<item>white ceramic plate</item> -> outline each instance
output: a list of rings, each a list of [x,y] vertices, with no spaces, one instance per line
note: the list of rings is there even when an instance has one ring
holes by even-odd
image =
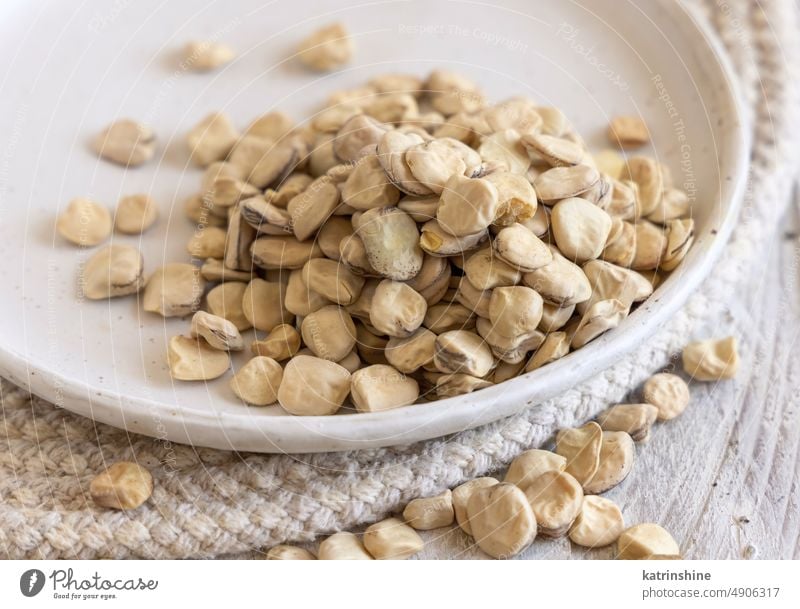
[[[614,363],[649,336],[674,313],[709,270],[734,223],[746,172],[748,141],[726,62],[689,13],[676,2],[598,0],[582,2],[503,0],[497,5],[474,1],[233,1],[41,2],[4,0],[0,13],[0,54],[3,58],[0,103],[0,373],[64,408],[131,431],[198,445],[262,452],[308,452],[402,444],[471,428],[514,413],[557,394]],[[166,320],[142,313],[135,297],[97,303],[77,299],[77,266],[93,252],[74,249],[54,234],[54,218],[73,196],[90,196],[113,207],[121,195],[149,191],[160,204],[161,223],[141,238],[115,236],[114,240],[140,246],[149,272],[165,261],[185,260],[184,246],[193,229],[182,215],[182,200],[198,188],[199,171],[187,165],[182,133],[211,110],[226,110],[244,126],[254,116],[277,107],[303,120],[329,92],[390,70],[421,74],[441,66],[461,71],[476,79],[495,100],[520,93],[565,110],[593,146],[603,146],[603,131],[609,116],[621,113],[642,114],[651,128],[657,153],[693,197],[698,240],[681,268],[617,329],[551,366],[475,394],[381,413],[300,418],[283,415],[278,407],[254,408],[239,404],[224,379],[207,384],[172,383],[165,365],[166,338],[187,331],[188,320]],[[158,161],[130,172],[96,159],[86,145],[93,134],[117,117],[133,117],[152,125],[162,140]],[[334,19],[347,23],[359,48],[353,64],[338,74],[317,76],[306,73],[289,56],[299,37]],[[180,47],[190,39],[220,38],[237,48],[240,57],[224,71],[205,75],[185,73],[178,67]]]

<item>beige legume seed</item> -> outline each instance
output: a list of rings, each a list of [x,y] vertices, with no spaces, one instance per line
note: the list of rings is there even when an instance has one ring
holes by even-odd
[[[384,280],[379,283],[372,298],[372,306],[370,314],[370,323],[383,334],[401,339],[410,336],[421,326],[427,311],[427,303],[423,297],[405,283],[389,280]]]
[[[363,108],[358,103],[341,103],[324,109],[315,116],[312,120],[312,126],[316,131],[327,134],[336,134],[348,120],[357,115],[364,114]]]
[[[483,161],[492,163],[503,170],[514,174],[525,175],[530,165],[531,161],[526,149],[521,140],[519,132],[515,129],[505,129],[494,133],[484,138],[478,149],[478,153]]]
[[[599,257],[605,246],[612,224],[610,216],[604,211],[586,200],[579,197],[560,200],[553,208],[550,216],[552,229],[558,248],[567,259],[581,263]]]
[[[453,489],[452,500],[455,517],[458,524],[465,533],[471,536],[472,532],[467,513],[467,505],[470,497],[474,491],[498,484],[499,481],[491,477],[480,477],[468,481]]]
[[[598,170],[610,176],[615,179],[619,179],[625,164],[625,160],[618,150],[608,149],[603,149],[593,155],[594,163]]]
[[[551,470],[542,474],[529,483],[525,489],[525,495],[529,502],[536,517],[538,533],[550,537],[560,537],[566,534],[580,511],[584,496],[580,485],[575,478],[566,472]]]
[[[401,338],[391,337],[386,345],[385,354],[389,363],[401,372],[409,374],[433,362],[436,334],[425,328],[419,328],[409,336]]]
[[[413,278],[405,282],[408,286],[412,288],[423,296],[429,306],[439,302],[444,296],[449,287],[450,280],[452,276],[452,271],[451,266],[446,259],[434,256],[426,255],[424,257],[422,266],[418,274]]]
[[[638,190],[639,212],[641,216],[647,217],[657,209],[661,202],[664,189],[664,174],[662,168],[656,160],[647,157],[637,156],[628,158],[622,169],[619,178],[623,180],[629,180],[637,184]]]
[[[689,214],[690,204],[686,191],[675,188],[666,188],[662,195],[660,204],[646,217],[650,221],[661,224],[666,224],[671,220],[679,219]]]
[[[538,292],[545,301],[560,307],[570,306],[587,300],[591,297],[592,289],[588,279],[582,269],[568,260],[559,253],[557,249],[551,247],[552,261],[532,272],[524,274],[523,279],[524,284]]]
[[[467,236],[486,229],[496,217],[499,205],[499,194],[497,189],[490,181],[480,178],[471,178],[454,173],[445,183],[436,215],[440,227],[452,235],[459,237]]]
[[[350,314],[344,308],[334,305],[329,305],[307,315],[303,320],[301,326],[301,333],[304,344],[318,357],[331,361],[337,362],[347,356],[355,346],[356,340],[356,330]]]
[[[190,255],[197,258],[223,258],[225,251],[225,246],[227,234],[226,230],[215,226],[207,226],[200,230],[196,231],[187,245],[187,250]]]
[[[334,261],[321,258],[314,258],[305,264],[302,275],[303,283],[309,288],[323,297],[340,305],[349,305],[354,303],[358,298],[365,282],[364,278],[353,273],[343,265]]]
[[[525,226],[521,224],[514,224],[500,230],[493,242],[494,250],[500,258],[511,266],[517,268],[523,272],[532,272],[552,262],[553,256],[547,245]]]
[[[193,222],[199,227],[211,226],[224,227],[227,223],[227,216],[221,217],[213,213],[215,210],[210,196],[196,194],[187,198],[184,203],[184,212],[187,218]]]
[[[471,530],[477,544],[485,552],[495,558],[508,558],[517,554],[529,546],[537,535],[537,522],[533,511],[524,493],[513,484],[499,483],[491,486],[475,489],[471,494],[466,507]]]
[[[235,373],[230,382],[231,389],[240,399],[249,404],[260,406],[268,405],[276,402],[283,375],[283,371],[280,365],[273,358],[258,356],[251,359]]]
[[[602,254],[604,260],[624,268],[630,267],[633,263],[636,253],[636,228],[631,222],[622,222],[621,229],[619,233],[613,240],[608,242]]]
[[[491,299],[491,290],[478,290],[472,285],[466,277],[462,277],[458,285],[456,296],[456,300],[461,304],[478,315],[485,318],[489,318],[489,306]]]
[[[315,71],[327,72],[335,69],[350,61],[354,51],[354,44],[343,24],[339,23],[334,23],[317,30],[311,34],[301,42],[298,51],[298,57],[303,64]]]
[[[379,279],[371,278],[366,280],[357,300],[350,305],[346,306],[347,311],[354,317],[359,319],[365,324],[370,323],[370,314],[373,307],[372,303],[377,286],[381,283]]]
[[[634,442],[629,434],[623,431],[603,431],[598,469],[590,481],[583,485],[585,494],[601,494],[617,485],[625,479],[633,467],[635,452]]]
[[[186,46],[184,53],[183,65],[194,71],[210,71],[227,64],[235,58],[236,54],[230,47],[222,43],[211,41],[191,41]]]
[[[319,546],[318,555],[318,560],[373,560],[372,556],[366,551],[360,539],[351,533],[347,532],[339,532],[322,541]]]
[[[397,203],[400,197],[400,192],[387,177],[380,163],[378,156],[373,154],[363,158],[358,162],[345,183],[342,192],[342,200],[355,209],[364,210],[393,205]]]
[[[543,120],[532,100],[520,97],[515,97],[496,104],[486,109],[482,113],[494,132],[511,128],[515,129],[522,133],[531,133],[540,129],[543,124]]]
[[[323,253],[316,241],[300,242],[293,236],[271,236],[255,239],[250,249],[254,264],[260,268],[271,269],[301,269],[309,260],[322,257]]]
[[[154,272],[147,281],[143,297],[143,307],[145,311],[161,314],[165,317],[185,316],[199,309],[206,282],[201,275],[199,269],[193,265],[182,263],[170,263]]]
[[[642,441],[649,436],[650,430],[658,415],[658,409],[651,404],[619,404],[611,407],[598,415],[597,420],[604,431],[619,431],[628,433],[634,441]]]
[[[657,268],[664,262],[668,244],[668,240],[664,230],[660,227],[646,220],[642,220],[634,225],[635,233],[635,254],[630,267],[635,270],[653,270]]]
[[[481,160],[479,154],[461,142],[451,138],[439,138],[411,146],[404,154],[404,159],[414,177],[422,185],[435,194],[442,194],[446,184],[452,175],[463,175],[468,168],[479,165]]]
[[[434,333],[437,334],[453,330],[471,330],[475,328],[475,317],[472,311],[460,304],[447,302],[434,305],[429,307],[424,319],[423,325]]]
[[[155,203],[152,198],[144,194],[123,197],[118,204],[114,220],[116,230],[125,234],[140,234],[152,226],[155,222],[158,216],[158,212]]]
[[[628,180],[623,181],[610,178],[611,188],[610,198],[603,207],[612,218],[623,220],[634,220],[638,214],[638,185]]]
[[[124,119],[113,122],[97,135],[92,144],[93,150],[100,156],[115,163],[125,166],[138,166],[148,161],[154,155],[156,146],[156,136],[150,128],[132,120]]]
[[[500,361],[491,377],[493,383],[496,384],[500,383],[515,377],[522,373],[522,371],[525,365],[525,361],[524,359],[516,363],[511,363],[503,361]]]
[[[238,351],[244,349],[244,341],[235,325],[226,319],[201,311],[197,311],[192,318],[190,335],[193,337],[203,337],[209,345],[216,349],[228,351]]]
[[[316,560],[316,557],[309,551],[303,548],[286,545],[278,545],[269,550],[266,556],[266,560]]]
[[[244,313],[243,309],[244,295],[248,285],[241,282],[235,281],[233,282],[226,282],[216,286],[207,293],[206,300],[207,306],[210,313],[224,318],[232,322],[240,332],[252,327],[251,323]]]
[[[247,181],[257,188],[265,188],[282,183],[297,167],[301,154],[306,154],[297,138],[286,138],[268,149],[262,157],[258,160],[250,173],[247,177]],[[281,203],[273,202],[280,207]],[[287,204],[290,199],[286,198]]]
[[[499,359],[508,363],[518,363],[524,361],[527,353],[538,348],[544,340],[545,336],[537,330],[533,330],[528,333],[511,338],[503,336],[495,330],[490,321],[483,318],[477,318],[476,327],[479,334],[487,343],[490,347],[494,356]]]
[[[325,257],[335,260],[340,260],[340,245],[344,239],[352,236],[354,230],[351,223],[350,219],[345,217],[334,217],[329,218],[322,226],[317,235],[317,241]]]
[[[378,160],[386,175],[399,190],[410,195],[422,196],[431,194],[431,190],[415,178],[405,158],[405,152],[412,147],[423,143],[424,139],[420,135],[413,133],[404,133],[396,130],[386,132],[377,145],[377,154]],[[429,214],[429,219],[434,214]]]
[[[589,548],[595,548],[607,546],[617,541],[624,528],[624,522],[622,514],[618,506],[612,501],[603,497],[590,495],[584,497],[581,509],[569,532],[570,540],[577,545]]]
[[[278,391],[278,399],[281,406],[288,412],[295,415],[332,415],[340,408],[350,389],[351,374],[348,370],[334,362],[306,355],[297,355],[289,361],[284,370],[284,375]]]
[[[468,79],[456,73],[444,70],[435,70],[428,76],[423,89],[429,92],[434,109],[447,116],[461,112],[472,113],[483,107],[485,102],[476,85]]]
[[[543,303],[541,296],[530,288],[523,286],[514,286],[510,287],[498,287],[492,290],[489,307],[489,318],[492,324],[492,329],[503,336],[512,338],[529,334],[536,330],[541,319]]]
[[[390,365],[377,364],[362,368],[353,373],[351,381],[351,396],[354,404],[359,412],[378,412],[412,404],[419,398],[419,387],[417,381],[399,372]]]
[[[242,298],[242,311],[245,317],[254,328],[268,332],[282,323],[290,323],[294,317],[283,307],[283,298],[285,287],[281,282],[273,282],[255,278],[247,285]]]
[[[680,415],[689,404],[690,396],[688,385],[679,377],[673,374],[665,373],[660,373],[651,377],[644,385],[643,396],[645,402],[652,404],[658,409],[658,420],[670,420]]]
[[[569,337],[566,332],[552,332],[546,336],[544,340],[526,365],[525,372],[530,372],[563,357],[569,353],[570,345]]]
[[[477,334],[464,330],[456,330],[454,331],[446,332],[437,337],[435,344],[434,362],[438,370],[446,374],[463,373],[478,377],[484,377],[493,367],[494,362],[491,350]]]
[[[365,147],[378,144],[390,127],[368,116],[361,114],[357,114],[345,122],[337,133],[332,143],[334,155],[340,162],[352,163],[357,161]]]
[[[113,244],[100,249],[87,261],[80,279],[83,295],[89,299],[102,299],[122,296],[139,292],[145,283],[143,272],[143,259],[139,251],[131,247],[117,244]]]
[[[552,168],[539,175],[534,181],[533,185],[539,200],[547,204],[551,204],[564,199],[575,197],[588,190],[600,179],[600,175],[596,168],[583,164],[573,166]]]
[[[590,307],[583,316],[572,338],[571,345],[573,349],[578,349],[608,330],[616,328],[627,315],[630,307],[614,299],[598,301]]]
[[[326,175],[316,179],[306,190],[297,195],[289,201],[287,208],[291,218],[293,231],[298,240],[303,241],[314,235],[332,213],[338,205],[340,200],[340,192],[336,185]]]
[[[531,449],[520,454],[512,461],[503,482],[514,484],[523,490],[531,483],[545,473],[551,471],[562,472],[566,466],[566,459],[550,451],[535,449]]]
[[[682,262],[692,245],[694,240],[694,219],[676,219],[668,222],[667,227],[667,244],[663,259],[659,267],[665,271],[672,271]]]
[[[294,126],[294,121],[287,115],[279,111],[273,111],[259,117],[252,122],[246,130],[247,134],[274,140],[278,140],[290,132]]]
[[[134,462],[116,462],[94,478],[90,484],[90,494],[95,504],[104,507],[123,510],[135,509],[143,504],[151,496],[153,489],[153,478],[149,471]]]
[[[168,341],[168,362],[172,378],[185,381],[210,380],[221,376],[229,369],[230,361],[228,353],[211,347],[204,339],[199,337],[193,338],[182,336],[174,336]]]
[[[649,142],[649,132],[645,123],[639,116],[617,116],[610,121],[607,134],[609,141],[613,144],[618,145],[624,149],[635,148],[641,147]]]
[[[614,299],[627,306],[645,299],[651,295],[653,290],[652,284],[638,273],[602,260],[592,260],[583,265],[583,270],[589,281],[592,288],[592,298],[577,305],[578,312],[584,314],[591,306],[600,301]]]
[[[464,254],[480,246],[488,237],[488,231],[484,230],[471,235],[456,237],[446,232],[436,220],[431,220],[421,227],[420,247],[427,253],[436,256],[451,256]]]
[[[497,287],[510,286],[516,285],[521,280],[522,274],[520,270],[508,264],[495,254],[493,248],[485,248],[470,255],[464,266],[465,275],[471,284],[478,290],[490,290]]]
[[[403,517],[410,526],[417,530],[429,530],[442,527],[449,526],[454,522],[454,512],[452,500],[452,493],[449,489],[436,496],[416,499],[411,501],[403,511]]]
[[[57,219],[56,227],[59,234],[65,239],[74,244],[86,247],[94,246],[104,241],[109,237],[112,227],[111,215],[107,209],[101,205],[86,198],[79,198],[71,200],[66,209]]]
[[[259,190],[250,184],[238,178],[228,177],[218,177],[214,181],[210,190],[206,191],[206,196],[210,196],[216,208],[228,208],[233,206],[240,201],[248,199],[261,194]]]
[[[435,385],[436,393],[439,398],[444,398],[467,394],[483,388],[490,387],[493,383],[485,379],[476,377],[466,374],[441,374],[437,377]]]
[[[580,164],[586,154],[583,148],[577,144],[561,138],[537,133],[528,133],[521,136],[521,141],[532,158],[540,158],[553,167],[562,166],[570,166]]]
[[[191,129],[187,135],[187,144],[189,148],[190,158],[196,165],[207,166],[216,161],[223,161],[240,137],[229,117],[222,113],[211,113]]]
[[[270,357],[278,361],[282,361],[290,358],[299,351],[301,344],[301,337],[297,330],[292,326],[288,324],[279,324],[272,329],[267,337],[261,340],[253,341],[250,346],[252,354],[262,356]]]
[[[381,207],[368,210],[360,218],[356,232],[363,242],[370,265],[381,275],[399,281],[411,279],[419,273],[423,263],[423,253],[419,243],[419,233],[416,224],[410,216],[396,207]]]
[[[577,306],[572,305],[561,307],[545,302],[543,305],[542,318],[538,327],[539,330],[546,333],[551,333],[560,330],[571,318]]]
[[[302,278],[302,270],[292,270],[289,275],[289,279],[285,291],[284,305],[289,312],[301,317],[306,316],[312,312],[332,303],[321,295],[307,287]]]
[[[599,466],[600,454],[602,442],[602,430],[596,422],[589,422],[581,427],[560,430],[556,436],[556,453],[566,458],[567,462],[565,471],[574,477],[582,486],[588,483],[596,473]]]
[[[630,527],[622,532],[617,541],[617,559],[644,559],[652,555],[676,556],[680,554],[680,549],[677,543],[669,533],[659,525],[651,523],[644,523]]]
[[[704,381],[716,381],[734,378],[738,370],[739,362],[736,337],[728,337],[720,340],[711,339],[693,342],[687,345],[682,352],[682,361],[684,370],[695,380]]]
[[[227,165],[231,165],[236,168],[235,174],[227,177],[242,180],[250,176],[260,160],[275,144],[275,140],[246,133],[236,142],[228,157],[228,161],[223,162]]]
[[[421,551],[424,546],[424,542],[414,529],[397,518],[390,518],[369,526],[364,533],[363,542],[367,551],[377,560],[404,560]]]
[[[357,349],[360,357],[369,364],[387,364],[388,362],[385,356],[385,348],[388,342],[388,338],[376,336],[362,323],[356,324],[357,340]]]
[[[339,245],[339,255],[332,259],[337,259],[349,270],[355,274],[361,276],[380,276],[380,273],[373,268],[370,262],[362,239],[356,234],[350,234],[342,239]]]

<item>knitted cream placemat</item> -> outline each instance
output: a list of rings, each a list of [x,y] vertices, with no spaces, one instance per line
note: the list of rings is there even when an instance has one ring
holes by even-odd
[[[544,443],[556,428],[582,423],[610,403],[621,399],[655,370],[663,367],[691,335],[694,324],[721,314],[726,299],[735,292],[751,257],[771,239],[793,180],[798,157],[797,17],[791,0],[760,3],[710,0],[702,7],[730,53],[754,119],[753,164],[745,211],[719,266],[688,304],[662,331],[619,364],[565,394],[511,418],[472,431],[411,446],[333,454],[270,456],[229,452],[178,445],[130,434],[63,411],[1,380],[2,421],[0,429],[0,554],[9,558],[164,558],[209,557],[247,552],[287,541],[308,541],[320,535],[378,519],[415,497],[437,493],[466,479],[499,469],[521,451]],[[156,483],[152,500],[132,513],[97,509],[87,495],[92,476],[109,464],[122,459],[135,460],[152,470]]]

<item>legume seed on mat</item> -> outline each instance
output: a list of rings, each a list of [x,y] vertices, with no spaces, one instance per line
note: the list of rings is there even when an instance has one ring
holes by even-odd
[[[148,470],[136,463],[123,461],[114,463],[92,480],[89,489],[92,499],[98,506],[122,510],[132,510],[142,505],[151,495],[153,491],[153,478]]]

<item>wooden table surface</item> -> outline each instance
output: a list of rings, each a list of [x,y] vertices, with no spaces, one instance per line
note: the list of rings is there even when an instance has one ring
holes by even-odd
[[[736,295],[726,306],[727,314],[711,326],[697,331],[710,337],[734,334],[740,337],[741,366],[736,380],[717,383],[691,383],[692,402],[680,418],[656,425],[649,443],[638,446],[634,470],[622,484],[605,495],[620,505],[627,525],[643,522],[658,522],[674,535],[687,559],[800,559],[800,340],[800,207],[796,202],[770,252],[757,253],[761,260],[754,266],[747,291]],[[485,557],[460,530],[438,530],[425,533],[426,547],[420,558],[480,558]],[[520,557],[532,559],[612,558],[612,548],[589,551],[564,539],[539,539]]]

